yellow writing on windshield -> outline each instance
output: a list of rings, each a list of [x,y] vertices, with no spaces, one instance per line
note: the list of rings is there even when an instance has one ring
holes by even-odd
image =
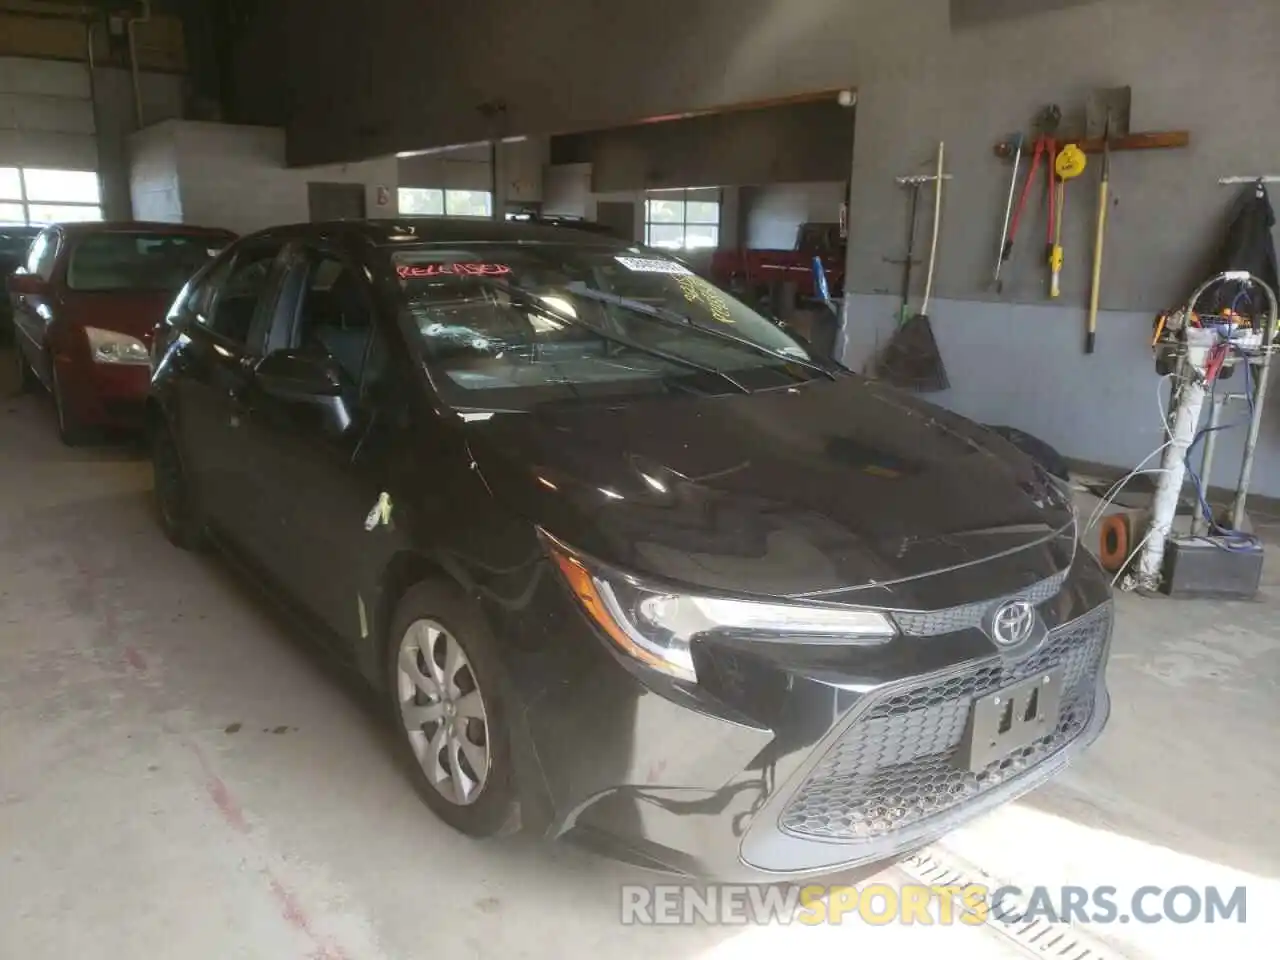
[[[686,301],[692,304],[703,304],[713,318],[721,322],[731,324],[735,322],[731,314],[728,303],[723,293],[707,280],[691,274],[683,274],[676,277]]]

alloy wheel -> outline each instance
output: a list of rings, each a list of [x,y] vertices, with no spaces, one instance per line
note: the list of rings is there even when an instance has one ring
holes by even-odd
[[[400,715],[415,755],[430,784],[449,802],[465,807],[478,800],[490,775],[492,761],[486,704],[474,670],[460,642],[440,623],[425,618],[412,622],[401,638],[396,671],[397,699]]]

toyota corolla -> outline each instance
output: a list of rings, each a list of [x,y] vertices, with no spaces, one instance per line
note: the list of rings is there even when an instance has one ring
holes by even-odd
[[[1113,621],[1109,584],[1078,538],[1070,495],[1032,459],[991,431],[815,356],[803,342],[661,253],[604,236],[538,225],[445,220],[297,225],[242,238],[187,285],[155,339],[150,413],[158,510],[166,535],[184,548],[215,542],[362,672],[384,700],[412,781],[430,808],[455,828],[480,837],[522,829],[574,840],[631,862],[693,876],[796,877],[878,865],[922,845],[966,819],[1042,784],[1099,736],[1110,709],[1103,675]]]

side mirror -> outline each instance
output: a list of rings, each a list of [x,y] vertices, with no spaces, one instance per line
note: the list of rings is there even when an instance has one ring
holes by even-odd
[[[46,294],[49,290],[49,283],[42,278],[34,274],[18,273],[9,276],[7,282],[8,289],[11,293],[19,295],[39,295]]]
[[[328,359],[291,350],[277,350],[265,357],[257,366],[255,373],[258,384],[265,392],[285,399],[300,400],[309,400],[339,397],[342,393],[341,377],[334,363]]]

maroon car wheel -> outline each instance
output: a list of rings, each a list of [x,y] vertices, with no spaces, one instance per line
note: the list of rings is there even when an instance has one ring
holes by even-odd
[[[62,442],[68,446],[76,446],[85,442],[87,438],[86,428],[76,419],[74,412],[67,406],[56,362],[50,363],[51,371],[52,391],[57,419],[58,434]]]
[[[26,359],[19,345],[15,343],[14,352],[18,380],[17,388],[20,393],[33,393],[39,385],[39,381]]]

